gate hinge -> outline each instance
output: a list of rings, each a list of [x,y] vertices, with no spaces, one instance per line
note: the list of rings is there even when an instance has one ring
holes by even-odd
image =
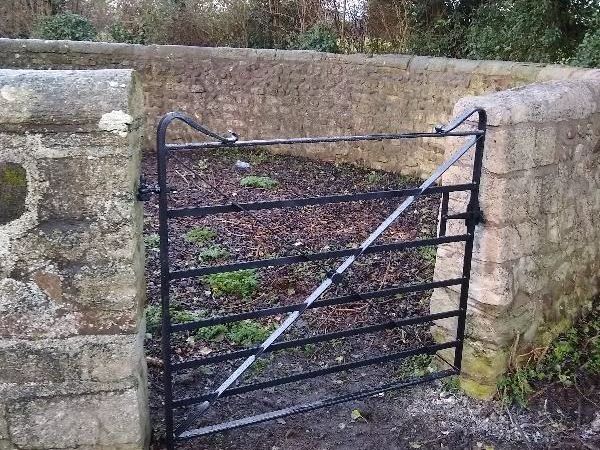
[[[469,212],[469,211],[461,213],[451,214],[444,215],[442,218],[446,220],[465,220],[467,226],[472,220],[476,226],[477,225],[484,222],[484,218],[481,209],[478,208],[474,210]]]
[[[146,182],[144,178],[140,178],[140,181],[137,194],[137,199],[140,201],[149,201],[152,195],[160,193],[160,187],[156,184],[151,184]]]

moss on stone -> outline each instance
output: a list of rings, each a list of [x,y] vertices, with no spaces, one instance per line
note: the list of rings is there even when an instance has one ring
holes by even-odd
[[[27,177],[25,169],[21,165],[13,163],[0,163],[0,224],[4,224],[16,219],[24,213],[25,209],[25,202],[27,194]]]
[[[468,378],[460,377],[460,387],[462,391],[469,396],[475,398],[483,400],[489,400],[493,398],[497,392],[497,388],[495,383],[491,385],[486,383],[481,383],[475,380]]]

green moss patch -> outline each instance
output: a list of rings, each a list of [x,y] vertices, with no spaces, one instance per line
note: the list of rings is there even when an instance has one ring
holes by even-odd
[[[27,178],[26,171],[21,165],[13,163],[0,163],[0,224],[4,224],[19,218],[25,211],[25,204],[27,193]]]

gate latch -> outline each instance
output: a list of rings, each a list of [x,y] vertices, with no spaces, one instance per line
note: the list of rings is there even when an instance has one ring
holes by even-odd
[[[149,201],[152,195],[160,193],[160,188],[157,184],[153,184],[147,183],[143,177],[140,177],[140,181],[138,189],[137,198],[140,201]]]

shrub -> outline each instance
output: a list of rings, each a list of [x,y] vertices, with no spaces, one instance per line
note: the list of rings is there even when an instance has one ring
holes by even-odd
[[[246,176],[240,180],[240,184],[245,187],[261,188],[266,189],[273,189],[278,186],[278,182],[270,177],[262,176]]]
[[[250,299],[259,285],[258,277],[254,269],[249,269],[230,272],[214,274],[203,277],[203,281],[208,284],[214,295],[218,296],[225,295],[233,295],[243,299]]]
[[[574,56],[570,63],[585,67],[600,67],[600,14],[599,12],[582,41],[577,48]]]
[[[298,35],[293,39],[289,46],[290,49],[305,50],[312,50],[324,52],[335,53],[339,53],[338,38],[335,32],[326,24],[321,24],[315,25],[305,32]]]
[[[570,56],[586,27],[579,21],[583,11],[578,11],[576,2],[553,0],[497,0],[492,2],[485,2],[476,10],[467,34],[467,42],[468,56],[477,59],[495,59],[540,62],[559,62]]]
[[[79,15],[71,13],[64,13],[51,16],[46,16],[39,19],[34,32],[34,36],[44,39],[59,40],[92,41],[96,36],[96,31],[93,25],[85,18]]]
[[[144,44],[146,41],[144,31],[143,29],[138,32],[133,31],[127,27],[121,22],[115,22],[109,27],[107,31],[112,41],[117,42],[123,43],[138,44]]]

